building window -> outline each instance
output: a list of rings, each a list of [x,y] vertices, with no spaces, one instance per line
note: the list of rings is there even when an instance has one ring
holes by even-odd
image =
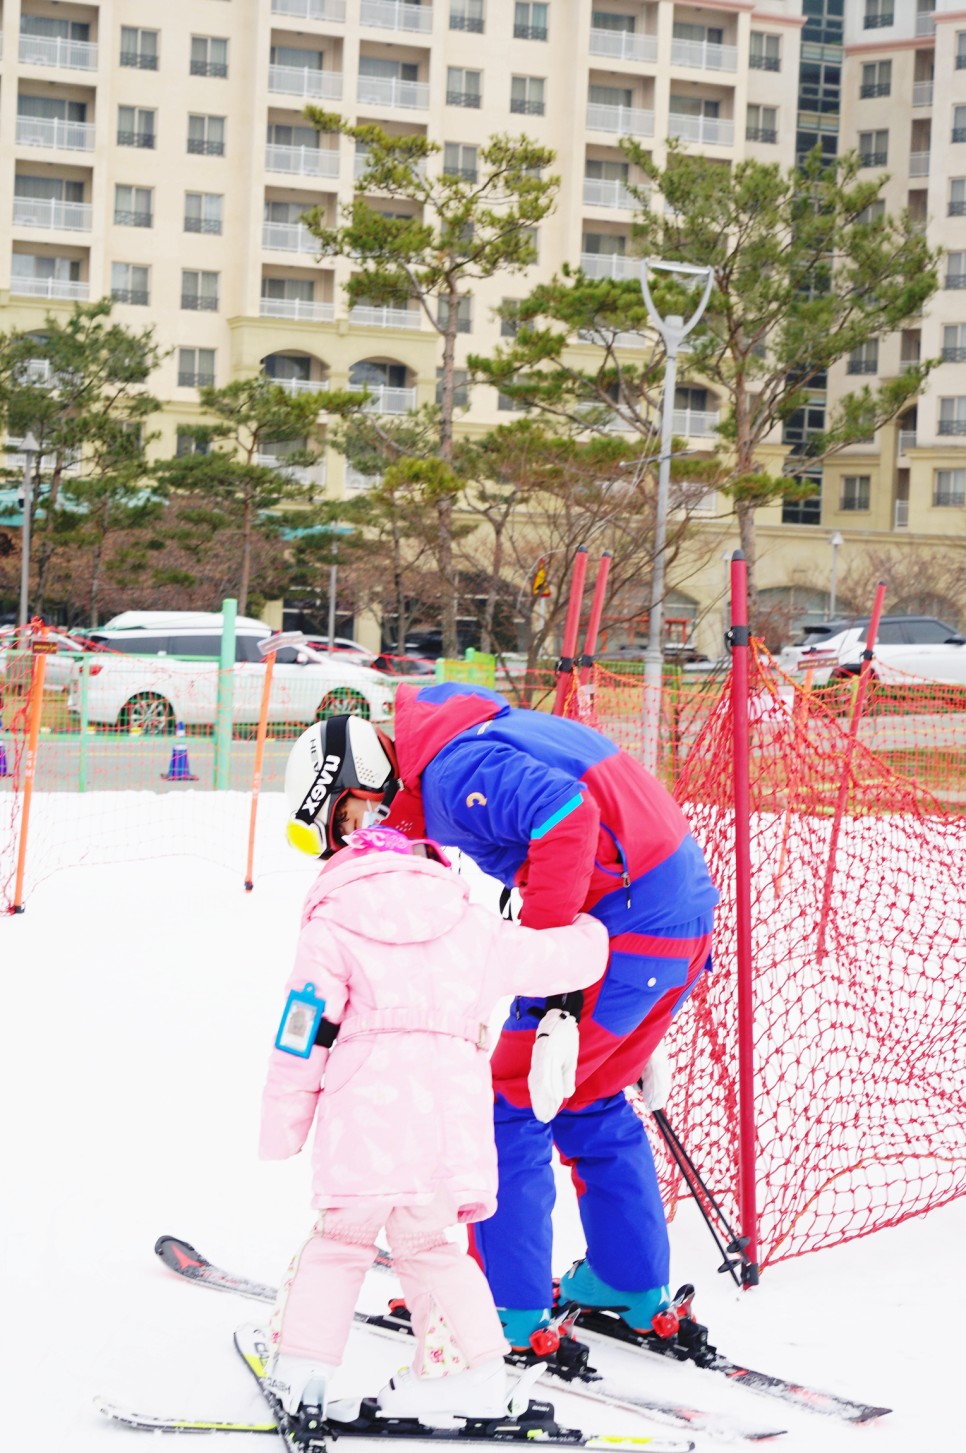
[[[228,77],[228,40],[223,38],[192,36],[189,68],[190,74],[217,77]]]
[[[465,295],[458,298],[456,328],[457,333],[468,333],[472,332],[471,296]],[[449,297],[439,297],[438,322],[440,328],[445,330],[449,320]]]
[[[222,195],[188,192],[185,195],[184,228],[186,232],[222,234]]]
[[[188,430],[179,428],[176,434],[176,457],[181,458],[193,455],[207,455],[210,451],[210,443],[207,439],[201,440],[197,438]],[[199,350],[211,355],[213,371],[213,350]],[[182,349],[181,354],[197,352],[196,350]],[[179,383],[182,382],[179,369]]]
[[[500,337],[512,338],[517,336],[520,324],[517,315],[521,300],[503,299],[499,310],[500,318]]]
[[[543,116],[545,112],[545,81],[541,78],[514,75],[511,79],[511,94],[510,107],[511,113],[518,114]]]
[[[840,509],[844,511],[857,512],[867,512],[870,507],[871,479],[868,475],[844,476],[841,485]]]
[[[188,118],[188,134],[187,149],[189,153],[194,154],[223,156],[225,152],[225,117],[191,114]]]
[[[270,145],[318,150],[320,146],[320,134],[314,127],[307,125],[303,126],[271,123],[267,127],[267,140]]]
[[[966,323],[945,325],[943,329],[943,336],[942,357],[944,362],[966,362]]]
[[[188,310],[217,311],[218,303],[219,273],[215,272],[188,270],[182,270],[181,307]]]
[[[862,209],[855,219],[861,225],[872,225],[884,219],[885,213],[885,198],[877,198]]]
[[[130,27],[121,27],[120,66],[152,70],[158,70],[158,45],[159,31]]]
[[[117,144],[147,149],[155,148],[156,133],[155,129],[156,111],[126,106],[119,106],[118,114]]]
[[[874,339],[865,342],[852,350],[848,359],[847,370],[849,374],[863,374],[870,375],[878,373],[878,340]]]
[[[933,507],[955,507],[962,508],[966,503],[966,469],[939,469],[934,471]]]
[[[878,97],[889,96],[891,92],[891,82],[892,64],[891,60],[882,60],[863,64],[861,73],[860,98],[864,99]]]
[[[841,84],[841,64],[822,61],[803,61],[800,67],[799,92],[799,110],[822,115],[837,115],[840,110]]]
[[[447,87],[446,98],[447,104],[479,109],[481,105],[481,86],[482,72],[449,66],[447,70]]]
[[[863,167],[882,166],[887,165],[888,155],[888,130],[883,130],[859,132],[859,152],[860,162]]]
[[[746,140],[770,144],[776,144],[778,140],[777,115],[777,107],[750,104],[747,109],[746,128]]]
[[[779,72],[781,67],[780,56],[780,36],[776,34],[765,33],[752,31],[750,37],[750,46],[749,63],[751,68],[775,72]]]
[[[958,105],[953,108],[953,121],[951,139],[954,142],[962,142],[966,141],[966,106],[962,105]]]
[[[966,396],[940,398],[940,407],[938,433],[947,436],[953,435],[958,436],[966,435]]]
[[[894,22],[894,0],[865,0],[864,29],[876,29],[891,26]]]
[[[521,0],[516,1],[514,13],[514,37],[518,38],[544,41],[548,40],[548,23],[549,5],[545,3],[521,3]]]
[[[956,33],[956,69],[966,69],[966,31]]]
[[[821,478],[814,480],[816,491],[814,495],[804,498],[797,498],[784,497],[782,503],[782,523],[812,526],[819,526],[821,522]],[[812,482],[811,476],[805,476],[807,482]]]
[[[115,192],[114,223],[120,225],[150,228],[153,224],[153,189],[116,184]]]
[[[449,28],[453,30],[460,30],[475,33],[483,33],[485,27],[484,0],[451,0],[449,20]]]
[[[113,263],[111,271],[111,297],[114,302],[145,306],[149,304],[149,267],[124,263]]]
[[[966,289],[966,251],[954,251],[946,253],[946,270],[944,284],[945,289]]]
[[[469,407],[469,397],[468,374],[467,370],[457,369],[454,372],[454,385],[453,402],[456,407],[465,408]],[[443,399],[442,368],[436,368],[436,405],[441,406]]]
[[[476,182],[478,175],[478,148],[474,145],[458,143],[445,143],[443,157],[443,172],[445,176],[458,178],[470,182]]]
[[[179,349],[178,374],[178,382],[179,386],[194,387],[215,386],[215,350],[207,348],[187,348],[183,347]]]

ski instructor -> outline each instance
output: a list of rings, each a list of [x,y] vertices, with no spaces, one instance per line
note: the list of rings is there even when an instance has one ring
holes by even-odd
[[[492,1058],[499,1174],[498,1209],[473,1229],[472,1242],[492,1290],[510,1344],[524,1349],[549,1318],[552,1301],[553,1145],[572,1172],[588,1253],[561,1281],[561,1300],[616,1310],[636,1331],[653,1332],[670,1306],[669,1240],[656,1173],[644,1127],[623,1092],[640,1078],[679,1008],[709,966],[713,910],[719,898],[699,848],[672,796],[639,763],[598,732],[572,720],[512,707],[500,694],[482,687],[453,683],[420,688],[398,687],[393,739],[359,717],[334,717],[324,723],[323,758],[319,758],[319,727],[311,728],[293,747],[286,773],[290,842],[317,856],[328,857],[351,831],[380,818],[412,837],[428,837],[466,852],[483,871],[522,893],[521,924],[536,929],[569,925],[581,910],[601,920],[609,932],[610,952],[604,977],[583,993],[515,1001]]]

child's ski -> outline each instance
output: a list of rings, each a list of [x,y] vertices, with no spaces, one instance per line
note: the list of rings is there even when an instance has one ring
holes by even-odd
[[[414,1418],[382,1417],[373,1398],[350,1406],[335,1404],[324,1419],[318,1412],[303,1410],[297,1418],[288,1417],[265,1383],[268,1354],[265,1332],[255,1326],[242,1326],[235,1332],[235,1346],[254,1376],[279,1428],[294,1453],[304,1449],[324,1449],[328,1440],[339,1438],[392,1439],[453,1443],[517,1443],[604,1450],[608,1453],[691,1453],[693,1442],[660,1434],[623,1437],[587,1434],[579,1429],[563,1427],[555,1422],[553,1406],[548,1403],[530,1401],[524,1413],[489,1419],[463,1418],[450,1427],[424,1423]]]
[[[602,1377],[584,1363],[548,1361],[545,1372],[565,1383],[570,1394],[604,1405],[670,1422],[723,1441],[764,1440],[780,1436],[784,1429],[757,1425],[730,1415],[704,1411],[666,1398],[644,1394]],[[162,1235],[155,1244],[155,1252],[167,1267],[180,1276],[215,1290],[230,1292],[263,1302],[273,1303],[276,1296],[275,1288],[229,1272],[212,1264],[188,1242],[175,1237]],[[412,1334],[407,1312],[404,1308],[391,1308],[387,1314],[354,1313],[355,1323],[373,1333],[395,1338]],[[523,1365],[524,1359],[518,1356],[509,1360],[515,1365]],[[563,1340],[573,1346],[572,1338]]]

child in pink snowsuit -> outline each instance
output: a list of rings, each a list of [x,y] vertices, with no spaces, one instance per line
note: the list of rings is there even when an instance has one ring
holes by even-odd
[[[499,998],[519,993],[536,996],[586,987],[601,977],[608,954],[607,932],[597,920],[580,914],[572,926],[535,931],[505,921],[469,901],[469,891],[434,843],[425,845],[427,856],[392,828],[357,829],[324,868],[307,896],[287,1002],[264,1088],[260,1157],[280,1160],[300,1151],[315,1120],[312,1202],[320,1212],[314,1231],[296,1257],[276,1315],[272,1384],[287,1411],[325,1402],[326,1386],[343,1355],[357,1298],[381,1227],[385,1229],[418,1340],[412,1370],[396,1377],[379,1396],[381,1410],[395,1417],[439,1410],[465,1416],[501,1416],[506,1407],[503,1331],[487,1283],[476,1262],[444,1234],[447,1226],[488,1218],[496,1207],[497,1168],[492,1119],[493,1094],[487,1050],[487,1021]]]

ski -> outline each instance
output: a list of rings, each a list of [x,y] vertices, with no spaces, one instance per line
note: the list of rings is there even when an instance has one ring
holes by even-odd
[[[638,1392],[601,1375],[587,1365],[585,1348],[581,1357],[567,1357],[572,1348],[581,1346],[569,1338],[561,1339],[561,1355],[546,1364],[546,1373],[564,1383],[569,1394],[597,1403],[685,1427],[723,1442],[765,1440],[781,1436],[785,1429],[760,1425],[729,1415],[700,1410],[683,1403]],[[215,1290],[229,1292],[269,1304],[276,1300],[276,1288],[218,1268],[188,1242],[172,1236],[161,1236],[155,1244],[155,1251],[166,1267],[179,1276]],[[412,1335],[408,1312],[402,1303],[396,1303],[384,1314],[354,1312],[354,1323],[374,1334],[395,1338]],[[379,1251],[375,1264],[386,1270],[392,1270],[389,1253]],[[530,1359],[521,1354],[511,1354],[508,1360],[512,1366],[525,1367]]]
[[[689,1317],[683,1318],[677,1336],[669,1339],[647,1336],[633,1331],[613,1312],[583,1310],[574,1305],[571,1309],[561,1308],[561,1313],[572,1316],[572,1325],[584,1336],[594,1340],[605,1340],[675,1361],[689,1361],[706,1370],[724,1375],[731,1381],[748,1389],[774,1397],[802,1409],[853,1423],[868,1422],[891,1413],[891,1408],[862,1403],[743,1366],[723,1356],[707,1340],[707,1330]]]
[[[297,1417],[287,1416],[265,1382],[268,1354],[265,1331],[255,1326],[243,1326],[236,1331],[234,1339],[236,1348],[256,1380],[280,1431],[293,1451],[323,1449],[329,1439],[343,1438],[415,1440],[419,1442],[470,1443],[517,1443],[601,1450],[611,1453],[691,1453],[695,1444],[684,1439],[652,1435],[629,1436],[588,1434],[579,1429],[564,1427],[556,1422],[552,1404],[531,1400],[520,1414],[508,1413],[498,1418],[466,1418],[440,1426],[412,1418],[384,1417],[379,1413],[374,1399],[333,1404],[324,1419],[318,1410],[303,1409]]]
[[[277,1423],[273,1420],[264,1422],[168,1417],[140,1413],[99,1397],[95,1401],[95,1406],[100,1413],[112,1421],[127,1427],[145,1431],[165,1433],[209,1433],[270,1434],[277,1437],[279,1431]]]

